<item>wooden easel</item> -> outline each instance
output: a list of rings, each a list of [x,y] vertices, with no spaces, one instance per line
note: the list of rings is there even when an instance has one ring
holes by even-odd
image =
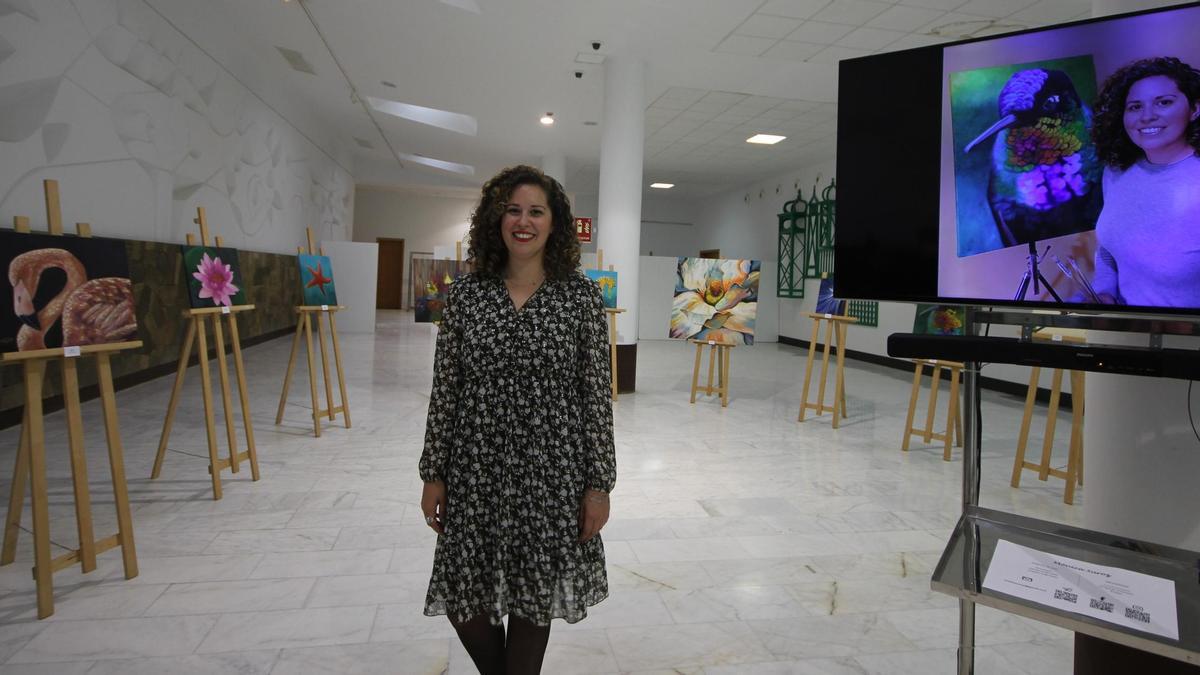
[[[343,413],[346,428],[351,428],[351,423],[336,324],[336,312],[346,307],[339,305],[328,305],[312,306],[302,305],[295,308],[298,318],[291,351],[285,376],[275,423],[279,426],[282,422],[302,331],[305,337],[312,408],[313,431],[316,437],[321,437],[321,417],[327,415],[332,422],[337,412]],[[322,316],[328,317],[341,403],[340,407],[334,405]],[[312,317],[315,317],[327,405],[326,409],[320,409],[312,341]],[[306,228],[308,248],[298,247],[298,254],[316,254],[311,228]]]
[[[913,381],[902,444],[902,451],[908,452],[912,436],[921,435],[926,445],[935,439],[944,442],[943,455],[944,461],[950,461],[952,452],[951,444],[963,446],[962,416],[959,406],[959,388],[964,364],[959,362],[924,359],[913,359],[915,366]],[[941,377],[942,368],[950,371],[950,390],[945,433],[934,432],[934,422]],[[924,428],[913,427],[916,407],[919,395],[921,377],[926,366],[932,367],[928,407]]]
[[[727,407],[730,375],[731,350],[735,345],[724,341],[691,339],[688,341],[696,345],[696,352],[692,382],[690,402],[694,404],[697,392],[703,389],[706,395],[718,394],[720,398],[722,407]],[[707,385],[701,389],[698,385],[703,349],[706,345],[710,347],[710,352]],[[714,371],[714,364],[719,362],[718,373],[718,387],[713,387]]]
[[[845,398],[844,375],[844,350],[847,326],[858,321],[856,317],[841,315],[809,313],[806,315],[813,320],[813,330],[807,357],[798,422],[804,422],[807,409],[815,410],[818,417],[826,411],[833,412],[832,427],[838,429],[840,418],[847,418]],[[817,403],[808,402],[810,384],[820,331],[823,323],[826,328],[818,390]],[[831,345],[836,342],[836,354],[834,403],[832,406],[824,404]]]
[[[23,370],[25,405],[22,428],[12,479],[0,565],[14,563],[24,499],[25,482],[29,479],[35,566],[33,570],[39,620],[54,614],[52,574],[78,562],[84,574],[96,569],[96,555],[121,546],[125,578],[131,579],[139,575],[115,400],[110,356],[122,350],[141,348],[142,341],[123,342],[0,354],[0,365],[21,363]],[[68,437],[79,548],[51,559],[42,390],[47,362],[59,360],[62,371],[62,389],[68,428]],[[94,535],[84,442],[77,365],[80,357],[95,356],[118,526],[117,534],[97,540]],[[50,235],[62,235],[61,211],[56,180],[44,182]],[[14,231],[30,233],[28,217],[14,217]],[[91,237],[90,226],[80,222],[76,228],[80,237]]]
[[[1064,479],[1065,485],[1063,502],[1067,504],[1073,504],[1075,487],[1083,484],[1083,430],[1085,375],[1083,371],[1070,370],[1072,405],[1072,421],[1066,469],[1054,469],[1050,465],[1064,370],[1054,369],[1041,457],[1039,463],[1030,462],[1025,459],[1033,412],[1040,376],[1041,367],[1033,367],[1027,393],[1014,462],[1011,483],[1012,487],[1019,488],[1022,470],[1032,470],[1038,472],[1038,480],[1045,481],[1051,476]],[[1081,335],[1063,330],[1043,330],[1033,334],[1033,339],[1058,341],[1084,345],[1087,339]]]
[[[605,308],[609,323],[610,367],[611,391],[611,397],[613,401],[618,401],[618,361],[617,338],[617,316],[627,310],[619,308]],[[603,249],[597,249],[597,271],[603,271]],[[614,266],[610,264],[607,271],[615,271]]]
[[[260,475],[251,419],[245,373],[235,313],[252,310],[256,307],[250,304],[185,310],[182,315],[187,324],[174,384],[151,476],[154,480],[160,475],[193,343],[197,342],[197,353],[200,369],[204,412],[214,501],[222,498],[221,471],[229,467],[232,473],[238,473],[240,460],[249,460],[252,480],[257,481]],[[211,320],[215,343],[229,452],[229,459],[218,459],[211,376],[209,369],[207,336],[205,324],[206,318]],[[246,452],[238,453],[234,424],[232,400],[227,369],[224,334],[221,324],[221,316],[227,317],[247,446]],[[200,226],[200,241],[202,246],[209,246],[209,231],[204,207],[197,207],[198,215],[194,222]],[[188,233],[186,238],[188,246],[196,246],[196,241],[193,233]],[[215,237],[215,246],[223,246],[221,237]]]
[[[610,370],[611,388],[611,400],[618,401],[617,341],[617,316],[627,311],[625,309],[615,308],[604,308],[609,321]]]

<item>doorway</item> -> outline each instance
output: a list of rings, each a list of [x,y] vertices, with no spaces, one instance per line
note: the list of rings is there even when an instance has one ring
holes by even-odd
[[[402,309],[402,294],[404,274],[404,259],[405,239],[377,238],[377,242],[379,246],[378,259],[377,286],[377,309]]]

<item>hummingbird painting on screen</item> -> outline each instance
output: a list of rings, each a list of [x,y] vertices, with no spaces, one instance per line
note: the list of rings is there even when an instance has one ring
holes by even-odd
[[[1003,87],[997,101],[999,120],[964,146],[966,154],[993,136],[987,194],[987,201],[1004,247],[1013,246],[1092,229],[1102,206],[1100,183],[1102,169],[1090,140],[1091,111],[1079,95],[1070,77],[1061,70],[1031,68],[1015,72]]]

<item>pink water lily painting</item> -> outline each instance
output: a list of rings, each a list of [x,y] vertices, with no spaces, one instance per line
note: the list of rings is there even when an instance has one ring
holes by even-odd
[[[753,344],[756,317],[761,261],[751,260],[689,258],[682,257],[678,259],[669,337],[679,339],[717,340],[735,344]]]
[[[231,248],[199,247],[184,247],[183,253],[185,274],[192,308],[242,305],[247,303],[239,271],[237,251]]]

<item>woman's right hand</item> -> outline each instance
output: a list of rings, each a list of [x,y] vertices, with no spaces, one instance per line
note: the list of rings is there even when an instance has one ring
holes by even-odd
[[[444,528],[447,504],[445,483],[441,480],[435,480],[424,483],[421,501],[421,508],[427,525],[440,535],[444,533]]]

